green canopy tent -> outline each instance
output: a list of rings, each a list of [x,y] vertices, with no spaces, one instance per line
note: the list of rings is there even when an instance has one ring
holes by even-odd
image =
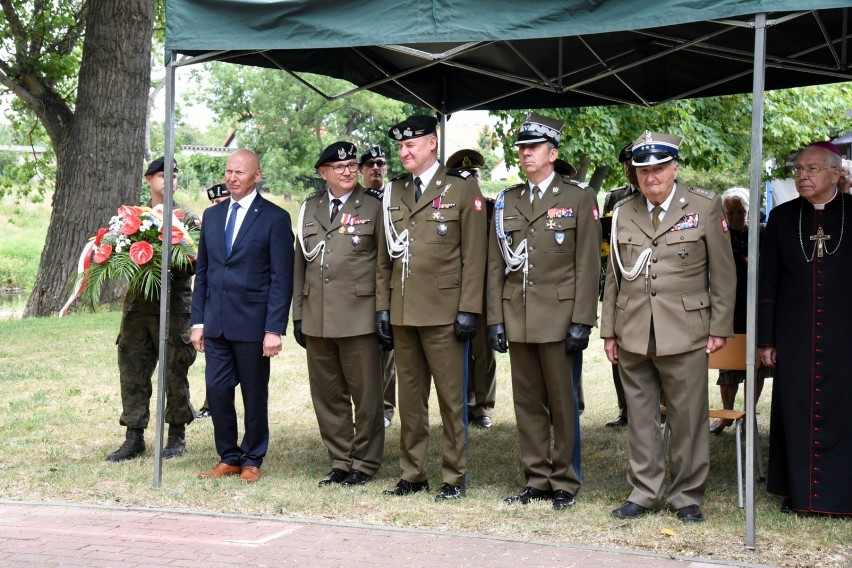
[[[175,72],[178,67],[213,60],[282,69],[327,98],[337,98],[364,89],[434,109],[442,118],[458,110],[569,107],[618,104],[654,105],[681,98],[753,92],[751,202],[758,203],[761,177],[764,90],[852,80],[847,58],[850,0],[669,0],[660,3],[635,0],[540,0],[532,4],[509,0],[399,0],[395,2],[334,2],[327,0],[166,0],[167,117],[166,161],[173,157]],[[754,498],[754,431],[747,428],[746,547],[755,547]],[[343,93],[322,93],[301,75],[305,71],[345,79],[358,87]],[[156,457],[162,442],[164,391],[162,369],[159,383]],[[754,309],[748,318],[748,361],[754,361]],[[748,305],[755,306],[756,265],[749,267]],[[161,317],[160,356],[164,361],[168,318]],[[747,400],[754,401],[754,365],[748,365]],[[749,256],[757,258],[757,231],[749,238]],[[750,226],[758,227],[758,207],[751,207]],[[160,485],[161,461],[155,458],[155,486]],[[754,402],[747,407],[747,424],[754,424]],[[166,314],[169,297],[165,293],[161,308]],[[171,209],[171,192],[167,190],[166,208]],[[164,266],[163,289],[167,290],[167,272]]]

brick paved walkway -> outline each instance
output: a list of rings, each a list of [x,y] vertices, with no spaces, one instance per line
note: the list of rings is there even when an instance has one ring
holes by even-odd
[[[128,567],[169,566],[212,568],[226,565],[327,568],[354,567],[504,568],[531,567],[640,567],[717,568],[721,566],[745,566],[737,563],[723,564],[692,559],[676,559],[655,554],[463,534],[369,526],[354,524],[243,516],[192,513],[166,510],[0,501],[0,566],[113,566]]]

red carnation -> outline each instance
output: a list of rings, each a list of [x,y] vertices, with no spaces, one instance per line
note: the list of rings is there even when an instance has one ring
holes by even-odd
[[[179,212],[174,212],[175,217],[182,220],[185,216],[183,213]]]
[[[140,241],[132,244],[129,248],[129,255],[132,261],[141,266],[149,262],[153,258],[154,252],[152,245],[145,241]]]
[[[104,244],[96,248],[93,257],[93,259],[96,264],[100,264],[104,262],[109,259],[112,253],[112,246],[108,244]]]

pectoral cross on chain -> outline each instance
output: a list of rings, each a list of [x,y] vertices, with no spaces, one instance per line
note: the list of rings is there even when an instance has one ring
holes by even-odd
[[[817,241],[817,257],[824,257],[825,241],[830,240],[830,235],[826,235],[823,230],[822,226],[819,226],[818,230],[816,235],[809,236],[811,241]]]

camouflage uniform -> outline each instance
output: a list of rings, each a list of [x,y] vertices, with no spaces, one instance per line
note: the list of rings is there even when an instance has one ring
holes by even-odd
[[[129,292],[125,299],[119,336],[116,341],[119,367],[122,404],[120,424],[129,428],[147,428],[149,420],[152,389],[152,376],[159,358],[160,298],[150,301],[140,296]],[[196,352],[190,341],[191,284],[194,268],[194,263],[189,270],[172,270],[171,298],[166,381],[166,397],[165,422],[169,424],[182,425],[192,422],[196,414],[191,405],[188,372],[196,357]],[[173,209],[185,213],[184,223],[189,226],[199,218],[176,202]]]

